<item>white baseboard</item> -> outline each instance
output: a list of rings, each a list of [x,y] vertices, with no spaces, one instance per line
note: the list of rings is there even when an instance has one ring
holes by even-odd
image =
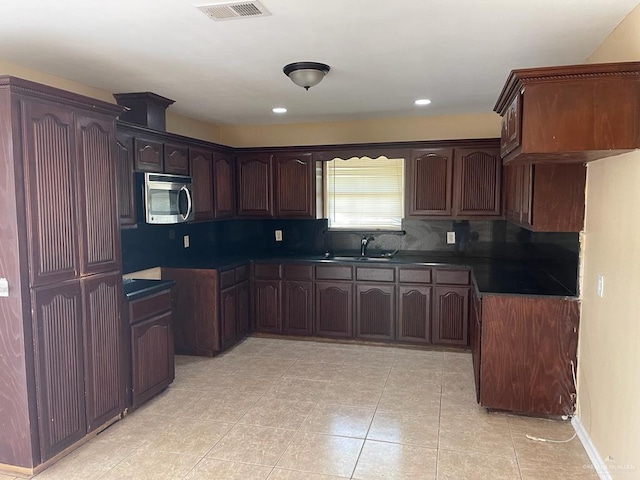
[[[588,456],[591,461],[596,472],[601,480],[613,480],[608,470],[607,464],[604,461],[600,455],[587,432],[578,417],[574,416],[571,420],[572,425]]]

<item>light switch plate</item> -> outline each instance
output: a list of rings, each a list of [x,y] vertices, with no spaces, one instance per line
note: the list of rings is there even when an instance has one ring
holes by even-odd
[[[0,278],[0,297],[8,297],[9,295],[9,291],[8,280],[5,278]]]
[[[275,241],[277,242],[281,242],[283,239],[283,234],[282,230],[275,230]]]
[[[447,232],[447,244],[455,244],[456,240],[455,236],[455,232],[454,232],[450,231],[452,232]]]
[[[190,240],[189,235],[185,235],[184,234],[183,239],[184,248],[189,248],[190,244]]]
[[[604,277],[602,274],[598,274],[597,281],[597,295],[601,298],[603,298],[604,294]]]

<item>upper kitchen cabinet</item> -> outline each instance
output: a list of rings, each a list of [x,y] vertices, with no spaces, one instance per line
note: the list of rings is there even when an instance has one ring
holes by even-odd
[[[447,217],[452,215],[453,159],[453,149],[447,148],[434,148],[432,149],[421,149],[411,150],[406,172],[406,179],[405,188],[407,197],[406,204],[406,216],[411,217]]]
[[[502,163],[497,148],[486,149],[470,148],[454,150],[454,190],[453,213],[455,217],[499,217],[501,213],[501,175]]]
[[[271,155],[267,154],[256,153],[254,154],[246,154],[240,155],[237,159],[236,169],[237,181],[237,216],[260,217],[271,217],[273,212],[272,199],[272,180]]]
[[[640,62],[593,64],[515,70],[511,72],[494,108],[502,116],[501,155],[505,162],[585,162],[620,154],[640,147]]]
[[[189,149],[192,179],[193,196],[194,220],[199,221],[214,220],[213,182],[213,156],[212,152],[202,149]]]
[[[164,143],[164,172],[168,174],[189,175],[189,163],[188,146],[180,145],[170,143]]]
[[[232,154],[216,152],[213,157],[214,211],[214,215],[215,219],[232,218],[235,214],[234,165]]]
[[[118,199],[118,205],[120,225],[132,225],[136,223],[135,192],[133,134],[124,130],[118,129],[116,137],[117,138],[116,149],[116,158],[117,178],[116,187]]]
[[[153,136],[142,136],[140,135],[135,137],[134,143],[135,147],[135,171],[142,171],[163,173],[164,165],[164,149],[162,140]]]
[[[292,153],[275,155],[273,162],[274,184],[274,216],[278,218],[294,217],[299,218],[315,218],[315,166],[311,153],[298,154]]]

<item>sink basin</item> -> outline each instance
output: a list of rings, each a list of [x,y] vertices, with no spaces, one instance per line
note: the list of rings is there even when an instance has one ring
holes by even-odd
[[[376,257],[346,256],[335,256],[329,258],[335,261],[356,262],[388,262],[392,259],[389,257]]]

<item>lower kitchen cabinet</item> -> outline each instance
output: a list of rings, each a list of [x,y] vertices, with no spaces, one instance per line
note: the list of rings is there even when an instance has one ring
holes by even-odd
[[[282,331],[284,334],[303,335],[311,335],[313,330],[313,283],[309,281],[283,281],[282,285],[283,319]]]
[[[396,339],[405,342],[413,342],[425,344],[430,343],[431,329],[431,315],[432,303],[431,299],[432,287],[423,285],[401,285],[399,287],[398,315]]]
[[[380,285],[362,284],[358,283],[356,286],[356,336],[360,338],[386,340],[392,340],[395,336],[395,320],[396,314],[395,289],[395,285]]]
[[[250,330],[250,287],[248,279],[236,284],[236,292],[237,308],[236,312],[238,325],[238,337],[241,338],[245,336]]]
[[[481,371],[481,347],[482,325],[482,301],[474,287],[472,291],[470,306],[471,311],[470,314],[469,326],[470,330],[470,339],[472,354],[472,358],[476,391],[476,399],[479,404],[480,400],[480,395],[481,383],[480,379]]]
[[[220,292],[220,311],[221,341],[223,349],[235,343],[239,331],[238,324],[237,307],[238,301],[237,290],[235,285]]]
[[[468,346],[468,332],[469,287],[449,286],[435,286],[434,291],[433,326],[433,338],[432,340],[434,344]]]
[[[315,289],[315,334],[319,336],[338,337],[353,338],[353,284],[345,282],[316,282]]]
[[[569,415],[574,412],[575,398],[575,389],[572,370],[576,368],[576,359],[579,313],[579,304],[577,300],[554,297],[534,297],[510,295],[482,295],[481,326],[480,402],[483,407],[527,413],[550,415]]]
[[[255,279],[253,283],[253,318],[256,331],[270,333],[280,333],[282,329],[281,302],[281,280],[275,280]]]

